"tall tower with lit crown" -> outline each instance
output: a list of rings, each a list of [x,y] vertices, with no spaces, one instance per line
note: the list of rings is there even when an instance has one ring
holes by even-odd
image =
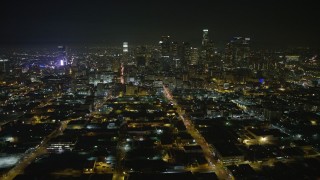
[[[64,46],[58,46],[58,59],[61,66],[67,65],[68,63],[67,54],[66,47]]]
[[[123,53],[128,53],[128,42],[123,42]]]
[[[208,45],[209,41],[208,29],[203,29],[202,45],[204,47],[206,47]]]

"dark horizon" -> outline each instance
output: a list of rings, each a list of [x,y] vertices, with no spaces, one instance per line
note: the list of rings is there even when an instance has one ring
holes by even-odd
[[[201,0],[194,3],[190,2],[179,2],[163,1],[151,2],[143,0],[132,1],[124,0],[107,2],[97,1],[84,2],[80,1],[40,1],[32,0],[27,2],[9,1],[5,0],[2,6],[4,10],[0,12],[2,25],[0,32],[0,45],[20,46],[50,44],[92,44],[117,45],[125,41],[135,45],[140,44],[157,44],[162,35],[170,35],[173,41],[190,41],[195,47],[201,44],[202,29],[209,28],[209,35],[218,48],[222,48],[234,36],[250,37],[253,42],[253,46],[260,47],[276,48],[300,46],[320,47],[320,38],[318,34],[320,28],[315,3],[311,1],[295,2],[286,0],[279,2],[274,0],[262,2],[258,2],[251,0],[242,0],[234,2],[230,0],[224,1],[217,1]]]

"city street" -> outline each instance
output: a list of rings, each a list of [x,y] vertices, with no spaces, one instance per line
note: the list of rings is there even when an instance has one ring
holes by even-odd
[[[208,167],[207,171],[211,170],[215,172],[219,178],[220,179],[233,179],[232,175],[228,173],[225,169],[223,165],[214,160],[214,154],[209,145],[203,137],[199,132],[194,126],[190,119],[181,111],[181,107],[179,107],[179,105],[174,99],[170,91],[167,87],[163,86],[164,92],[165,97],[169,100],[176,106],[178,106],[178,113],[180,118],[181,118],[185,125],[187,130],[195,140],[196,141],[198,145],[200,145],[202,149],[206,159],[208,162]]]

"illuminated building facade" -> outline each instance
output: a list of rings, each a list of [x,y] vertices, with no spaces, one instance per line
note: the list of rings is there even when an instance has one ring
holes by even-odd
[[[235,65],[240,65],[244,66],[248,64],[250,55],[250,38],[238,37],[234,37],[226,46],[226,57],[225,55],[226,62]]]
[[[59,65],[61,66],[68,65],[67,52],[66,47],[64,46],[58,46],[58,57]]]
[[[199,61],[199,57],[198,48],[191,48],[190,57],[190,65],[197,65]]]
[[[170,54],[170,44],[171,46],[170,40],[170,36],[163,36],[162,35],[161,40],[159,43],[161,51],[161,55],[164,56],[169,56]]]
[[[0,72],[6,72],[8,68],[8,65],[6,64],[8,61],[8,59],[0,59]]]
[[[123,53],[128,53],[128,42],[123,42]]]
[[[203,47],[206,47],[208,45],[209,41],[209,33],[208,29],[203,29],[202,44]]]

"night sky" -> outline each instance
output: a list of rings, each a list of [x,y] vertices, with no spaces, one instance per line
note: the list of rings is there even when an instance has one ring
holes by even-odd
[[[9,44],[32,44],[69,43],[73,44],[94,43],[99,43],[107,45],[115,45],[127,41],[131,44],[156,44],[160,39],[161,35],[171,35],[174,41],[187,41],[200,46],[202,29],[209,28],[210,38],[219,46],[223,46],[232,36],[246,36],[251,37],[256,45],[269,47],[308,46],[320,47],[320,18],[316,1],[306,0],[301,1],[279,0],[192,0],[160,0],[89,0],[85,1],[79,0],[44,0],[40,1],[28,0],[1,0],[0,5],[0,44],[4,45]]]

